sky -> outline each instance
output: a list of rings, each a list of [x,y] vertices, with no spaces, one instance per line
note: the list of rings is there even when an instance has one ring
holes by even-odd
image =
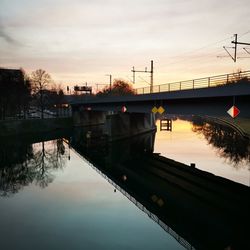
[[[150,69],[150,60],[154,60],[154,85],[159,84],[235,72],[239,69],[244,70],[250,70],[250,58],[239,58],[235,64],[231,58],[217,56],[228,56],[223,46],[232,47],[233,35],[237,33],[240,42],[250,42],[250,0],[244,0],[140,0],[0,0],[0,67],[11,68],[22,68],[28,73],[40,68],[46,70],[57,83],[71,86],[87,82],[94,87],[96,83],[109,84],[109,78],[108,74],[112,74],[113,78],[121,78],[128,81],[132,81],[132,65],[138,70]],[[149,74],[137,74],[135,88],[148,86]],[[239,46],[238,57],[250,57],[243,49],[244,46]]]

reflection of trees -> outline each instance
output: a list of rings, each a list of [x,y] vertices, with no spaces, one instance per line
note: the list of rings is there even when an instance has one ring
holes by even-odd
[[[65,164],[66,159],[65,150],[62,139],[52,141],[39,143],[31,145],[25,145],[18,143],[14,147],[0,147],[1,152],[0,153],[1,160],[0,171],[0,196],[8,196],[14,193],[16,193],[25,186],[34,183],[39,186],[43,188],[53,181],[54,177],[52,172],[56,169],[61,169]]]
[[[236,131],[229,127],[219,124],[211,122],[206,121],[202,119],[197,118],[193,120],[193,131],[204,136],[208,143],[218,149],[217,151],[220,156],[227,159],[232,163],[233,163],[234,167],[240,167],[241,163],[245,162],[248,163],[250,162],[250,141],[244,138]]]

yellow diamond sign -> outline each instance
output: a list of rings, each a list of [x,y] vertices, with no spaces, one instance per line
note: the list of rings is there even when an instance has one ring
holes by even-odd
[[[161,114],[165,112],[165,110],[161,105],[158,109],[158,112]]]
[[[158,111],[157,107],[155,105],[152,109],[153,114],[154,113],[157,113]]]

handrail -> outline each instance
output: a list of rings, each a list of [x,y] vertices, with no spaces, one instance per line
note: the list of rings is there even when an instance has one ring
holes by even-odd
[[[236,83],[242,79],[245,79],[250,80],[250,70],[246,71],[240,71],[240,72],[221,75],[219,75],[208,77],[199,78],[195,79],[176,82],[166,83],[167,84],[154,85],[152,91],[150,91],[150,87],[146,87],[140,88],[135,89],[137,95],[142,94],[158,93],[163,92],[168,92],[185,90],[192,89],[206,88],[215,87],[228,84]]]

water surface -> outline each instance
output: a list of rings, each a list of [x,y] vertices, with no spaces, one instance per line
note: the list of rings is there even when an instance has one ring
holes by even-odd
[[[109,144],[103,135],[101,127],[81,128],[74,131],[63,131],[45,135],[40,135],[17,138],[8,138],[0,143],[0,215],[1,225],[0,229],[1,249],[154,249],[188,249],[196,247],[200,249],[223,249],[234,246],[241,246],[248,229],[240,223],[249,219],[247,199],[249,180],[249,140],[244,139],[239,133],[225,126],[194,118],[180,118],[173,117],[173,131],[158,131],[115,143]],[[200,189],[208,179],[215,182],[218,192],[207,193],[209,186]],[[229,180],[214,178],[204,173],[204,181],[199,177],[201,174],[198,169],[223,177]],[[195,163],[196,170],[190,170],[190,163]],[[187,178],[192,178],[186,187]],[[185,171],[176,172],[179,167]],[[198,180],[198,188],[194,183]]]
[[[183,249],[179,243],[118,191],[114,192],[114,187],[96,172],[87,161],[64,143],[62,139],[31,144],[16,142],[16,150],[22,151],[13,151],[11,146],[5,148],[11,156],[2,161],[0,172],[1,181],[0,212],[1,228],[0,226],[1,249],[124,249]]]
[[[244,138],[236,131],[225,125],[221,125],[198,118],[186,117],[187,118],[178,117],[173,119],[173,127],[172,131],[160,131],[159,120],[157,123],[158,129],[155,142],[155,151],[167,157],[186,164],[195,163],[197,168],[201,169],[222,177],[250,186],[250,142],[248,139]]]

